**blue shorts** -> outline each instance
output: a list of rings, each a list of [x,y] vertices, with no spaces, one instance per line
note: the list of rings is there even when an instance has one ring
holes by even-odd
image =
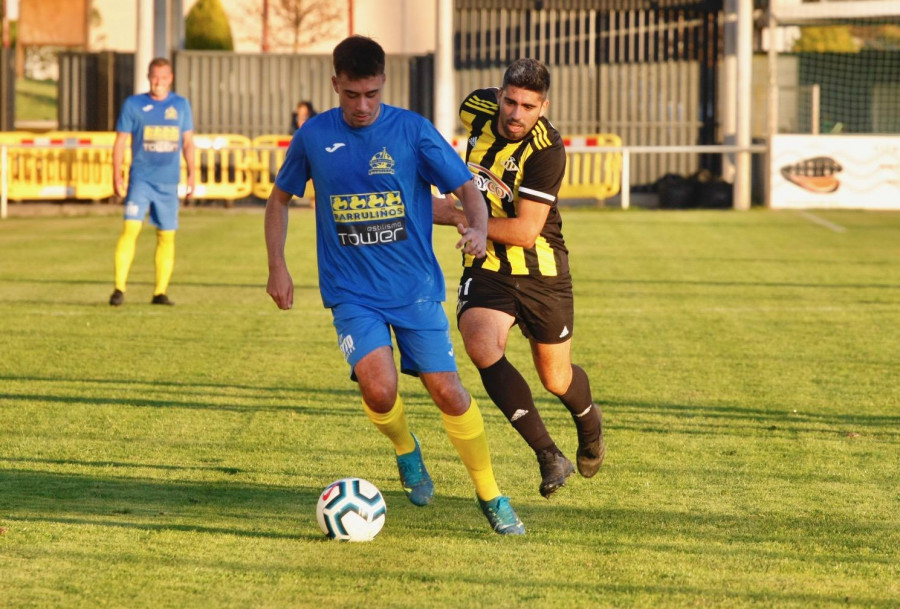
[[[421,373],[444,372],[456,372],[457,368],[450,332],[449,322],[440,302],[421,302],[397,308],[380,309],[354,304],[340,304],[332,308],[333,322],[337,332],[339,346],[351,368],[351,378],[355,379],[353,369],[362,357],[382,346],[393,346],[391,335],[392,328],[401,356],[401,372],[415,376]]]
[[[177,189],[179,184],[159,184],[131,179],[126,197],[124,219],[129,220],[144,221],[149,207],[151,223],[161,230],[176,230],[178,226],[178,215],[180,204]]]

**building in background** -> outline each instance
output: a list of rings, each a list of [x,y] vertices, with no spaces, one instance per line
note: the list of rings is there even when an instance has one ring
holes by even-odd
[[[323,4],[332,7],[341,14],[340,22],[331,27],[329,33],[298,51],[303,54],[328,54],[339,41],[351,33],[369,36],[378,40],[388,54],[419,54],[435,52],[435,3],[421,0],[324,0]],[[134,52],[136,47],[136,26],[128,27],[135,22],[137,14],[137,0],[92,0],[94,15],[90,30],[90,51],[105,51]],[[253,53],[262,51],[262,14],[263,0],[220,0],[228,16],[236,52]],[[276,43],[275,36],[270,36],[270,53],[293,52],[289,45]],[[276,13],[270,5],[269,29],[279,27]],[[194,4],[194,0],[181,0],[185,16]]]

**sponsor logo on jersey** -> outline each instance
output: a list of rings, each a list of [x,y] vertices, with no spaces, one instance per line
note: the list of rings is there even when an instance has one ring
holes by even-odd
[[[150,152],[165,153],[178,152],[180,137],[180,132],[177,126],[148,125],[144,127],[143,136],[143,150]]]
[[[339,241],[343,246],[358,246],[384,244],[407,240],[405,209],[399,190],[384,192],[355,194],[333,195],[329,198]]]
[[[513,202],[513,193],[509,186],[503,182],[501,178],[488,169],[471,161],[466,163],[473,175],[473,180],[476,186],[480,191],[492,194],[503,201]]]
[[[339,149],[340,148],[345,146],[346,144],[342,142],[336,142],[330,146],[326,147],[325,149],[328,153],[332,153]]]
[[[148,104],[142,107],[142,111],[147,112],[151,111],[154,107],[153,104]]]
[[[477,136],[473,136],[469,138],[468,143],[470,147],[475,148],[477,144],[477,140],[478,140]]]

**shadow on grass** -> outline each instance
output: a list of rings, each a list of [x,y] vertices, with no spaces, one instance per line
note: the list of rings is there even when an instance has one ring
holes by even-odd
[[[79,279],[29,278],[0,278],[0,282],[22,284],[55,285],[89,285],[112,286],[112,279],[97,280]],[[179,281],[171,287],[225,288],[230,289],[235,288],[260,290],[264,292],[266,288],[265,282],[248,284],[242,283],[204,282],[190,281]],[[152,281],[129,281],[128,286],[154,286]],[[318,284],[295,284],[295,290],[310,289],[318,289]]]
[[[0,469],[0,488],[6,489],[0,498],[0,524],[36,522],[128,528],[144,530],[167,530],[266,538],[325,540],[315,521],[315,505],[322,490],[332,479],[323,475],[322,488],[280,486],[232,481],[201,482],[191,481],[160,481],[144,478],[66,474],[25,469]],[[402,491],[382,489],[394,529],[402,535],[444,535],[455,538],[469,536],[480,538],[493,535],[473,499],[439,496],[427,510],[411,505]],[[135,463],[127,466],[182,470],[199,468]],[[79,463],[60,459],[51,463],[65,466]]]
[[[830,289],[900,289],[900,284],[846,283],[809,283],[785,282],[735,281],[691,280],[650,279],[595,279],[587,277],[579,277],[577,280],[579,284],[596,284],[605,285],[609,284],[642,285],[683,286],[730,287],[781,288]]]
[[[736,405],[684,404],[668,402],[614,401],[597,401],[604,413],[604,420],[608,429],[626,429],[632,431],[666,434],[674,432],[691,434],[740,435],[749,430],[768,433],[783,432],[803,432],[844,434],[863,430],[872,435],[895,438],[900,438],[900,416],[862,414],[858,412],[823,412],[797,411],[791,406],[774,405],[765,409]],[[556,401],[540,396],[536,402],[543,418],[548,421],[568,422],[570,416]],[[657,422],[653,420],[660,417],[666,418]]]

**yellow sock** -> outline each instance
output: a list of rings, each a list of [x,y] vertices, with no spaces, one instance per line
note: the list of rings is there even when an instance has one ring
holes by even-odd
[[[154,295],[165,294],[167,290],[173,271],[175,254],[175,231],[171,231],[157,230],[157,245],[155,255],[156,281]]]
[[[409,453],[415,450],[415,444],[408,425],[402,400],[398,393],[394,406],[388,413],[378,413],[370,409],[363,399],[363,407],[366,414],[379,431],[389,438],[393,444],[397,455]]]
[[[452,416],[442,413],[442,417],[446,431],[451,441],[456,448],[476,488],[476,492],[479,498],[485,501],[493,499],[501,494],[493,473],[482,416],[476,400],[472,397],[469,409],[462,416]]]
[[[142,222],[134,220],[125,220],[123,224],[123,229],[118,239],[116,247],[114,259],[115,273],[115,288],[125,293],[127,280],[133,260],[135,255],[136,243],[142,227]]]

